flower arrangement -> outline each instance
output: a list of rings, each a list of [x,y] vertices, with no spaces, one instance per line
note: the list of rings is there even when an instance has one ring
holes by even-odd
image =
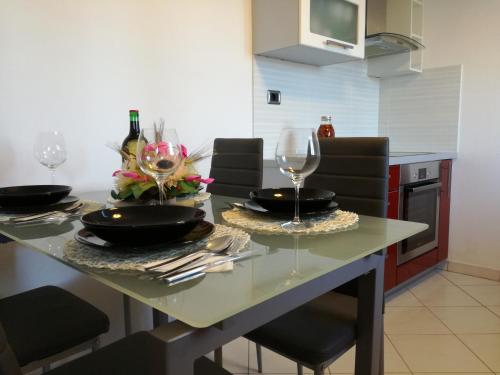
[[[137,163],[135,155],[122,150],[118,144],[112,144],[108,146],[119,153],[123,159],[122,169],[115,171],[112,176],[115,178],[115,187],[110,194],[114,199],[125,200],[139,199],[145,201],[153,199],[158,199],[159,191],[155,180],[151,177],[142,172]],[[186,195],[197,194],[202,188],[202,184],[211,184],[215,179],[201,177],[195,167],[195,163],[209,157],[211,153],[206,145],[189,154],[186,147],[182,144],[182,159],[180,165],[176,171],[166,179],[163,187],[167,199]],[[161,143],[156,146],[161,147]]]

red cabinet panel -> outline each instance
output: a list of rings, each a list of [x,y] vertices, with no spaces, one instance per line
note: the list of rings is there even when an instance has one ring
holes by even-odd
[[[437,248],[420,256],[398,266],[397,269],[397,285],[422,272],[438,263],[438,252]]]
[[[399,190],[400,174],[400,166],[398,165],[393,165],[389,167],[389,191]]]
[[[450,204],[451,198],[450,194],[451,188],[451,184],[452,160],[442,160],[440,166],[440,180],[442,184],[440,194],[439,230],[438,237],[438,262],[448,258],[449,233]]]
[[[384,278],[384,291],[387,291],[395,287],[397,282],[397,244],[388,247],[386,257],[385,263]]]
[[[391,289],[396,286],[397,249],[397,245],[388,246],[387,251],[385,264],[384,283],[384,290],[386,291]],[[399,190],[396,190],[389,192],[388,203],[387,217],[393,219],[398,219],[399,197]],[[398,185],[399,183],[399,178],[398,179]]]
[[[398,219],[399,205],[399,191],[397,190],[395,191],[389,192],[388,199],[388,204],[387,217],[393,219]]]

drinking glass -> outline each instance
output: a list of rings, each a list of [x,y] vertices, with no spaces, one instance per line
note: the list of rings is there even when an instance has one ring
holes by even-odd
[[[137,145],[137,151],[136,156],[138,165],[143,172],[155,179],[158,186],[160,206],[165,202],[165,180],[178,169],[182,160],[182,152],[180,143],[175,129],[164,129],[163,126],[157,127],[152,128],[143,128],[140,133],[139,139]]]
[[[290,178],[295,187],[295,213],[292,221],[282,224],[282,227],[292,231],[305,228],[305,224],[301,220],[299,216],[299,203],[300,185],[306,177],[315,171],[319,164],[320,160],[320,151],[318,139],[315,129],[311,128],[288,128],[281,131],[276,150],[275,158],[282,174]]]
[[[55,185],[55,171],[57,167],[66,161],[67,155],[65,141],[62,133],[55,131],[45,131],[47,132],[42,132],[37,135],[34,147],[34,156],[40,163],[48,168],[51,173],[51,183]]]

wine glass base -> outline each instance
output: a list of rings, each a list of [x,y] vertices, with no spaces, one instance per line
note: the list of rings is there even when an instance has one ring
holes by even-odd
[[[288,222],[281,224],[281,227],[287,231],[291,232],[300,231],[304,230],[311,227],[311,225],[302,221],[298,222],[288,221],[290,222]]]

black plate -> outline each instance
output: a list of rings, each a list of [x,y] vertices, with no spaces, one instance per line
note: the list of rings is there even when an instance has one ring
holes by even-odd
[[[68,196],[55,203],[46,205],[38,206],[39,205],[31,206],[7,207],[0,207],[0,214],[29,214],[42,213],[57,210],[61,210],[65,208],[70,206],[79,201],[79,198],[75,196]]]
[[[68,196],[72,189],[70,186],[58,185],[29,185],[25,186],[16,186],[0,188],[0,205],[2,208],[13,207],[19,207],[23,206],[25,207],[49,205],[60,201],[67,196]]]
[[[85,215],[80,220],[86,228],[102,239],[109,242],[122,245],[133,246],[147,245],[168,242],[181,238],[190,232],[198,223],[204,219],[205,215],[204,211],[196,208],[180,206],[133,206],[120,208],[106,209],[95,211]]]
[[[250,198],[261,206],[269,211],[284,213],[293,213],[295,205],[295,188],[277,188],[275,189],[261,189],[250,193]],[[299,202],[300,210],[305,213],[318,211],[330,204],[335,196],[334,192],[326,190],[302,188],[304,189],[300,189]]]
[[[212,223],[202,220],[191,231],[181,238],[175,240],[164,242],[163,243],[150,246],[130,247],[130,250],[134,252],[148,252],[161,250],[165,250],[164,245],[173,245],[178,246],[190,244],[204,239],[214,232],[215,227]],[[110,243],[100,238],[85,228],[75,234],[75,238],[78,242],[98,248],[110,250],[118,250],[123,251],[124,247]]]
[[[250,210],[254,212],[271,216],[276,217],[292,218],[293,213],[274,212],[267,210],[254,201],[248,201],[243,203],[246,209]],[[302,207],[299,207],[300,215],[302,217],[314,217],[329,214],[333,212],[338,209],[338,202],[331,201],[328,205],[318,210],[314,211],[309,211],[307,212],[302,210]]]

